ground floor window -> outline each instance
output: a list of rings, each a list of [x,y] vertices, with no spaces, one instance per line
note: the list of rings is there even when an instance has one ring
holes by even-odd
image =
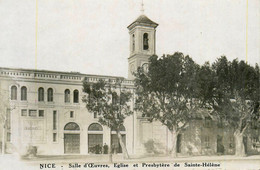
[[[57,133],[53,133],[53,142],[57,142]]]
[[[205,136],[204,139],[204,144],[205,148],[210,148],[210,140],[209,136]]]
[[[37,110],[29,110],[29,116],[32,117],[36,117],[37,115]]]
[[[235,137],[231,136],[229,142],[229,147],[230,149],[234,148],[234,138]]]
[[[7,132],[7,142],[10,142],[11,140],[11,133],[9,132]]]
[[[21,112],[21,116],[27,116],[27,109],[22,109]]]
[[[254,136],[252,139],[252,145],[253,149],[258,149],[259,146],[260,148],[260,143],[258,137],[259,136]]]

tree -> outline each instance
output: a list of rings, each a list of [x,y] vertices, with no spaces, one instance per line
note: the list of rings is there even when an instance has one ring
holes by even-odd
[[[160,59],[158,56],[151,56],[149,60],[149,68],[147,72],[143,68],[139,68],[136,74],[135,73],[136,79],[135,80],[137,97],[136,102],[136,109],[142,113],[144,117],[151,121],[158,120],[170,130],[172,134],[172,148],[171,152],[172,156],[177,157],[177,137],[180,132],[187,127],[189,122],[192,118],[192,113],[196,112],[197,109],[199,109],[198,104],[199,102],[196,97],[197,93],[197,72],[199,67],[189,56],[185,56],[181,53],[178,52],[173,55],[162,56]]]
[[[5,154],[6,144],[6,133],[7,131],[10,127],[10,115],[11,107],[10,105],[8,92],[4,91],[1,87],[1,82],[0,84],[0,122],[2,130],[2,144],[1,148],[2,154]],[[13,107],[14,109],[14,106]]]
[[[83,84],[83,90],[87,95],[82,99],[86,104],[87,109],[92,113],[99,115],[99,122],[103,125],[108,127],[112,130],[116,131],[118,139],[123,151],[124,158],[129,158],[129,156],[125,145],[122,139],[122,136],[120,132],[120,128],[123,124],[125,119],[129,116],[133,114],[129,104],[132,94],[129,89],[128,91],[122,84],[123,79],[116,79],[116,82],[100,80],[95,83],[93,83],[86,81]]]
[[[245,145],[243,141],[243,137],[247,135],[245,133],[248,128],[253,122],[259,121],[259,112],[260,90],[259,83],[260,79],[259,74],[259,68],[256,64],[255,68],[249,65],[243,61],[234,60],[230,63],[225,56],[221,56],[211,67],[209,66],[204,66],[204,70],[201,70],[201,74],[206,73],[208,75],[207,79],[199,78],[199,82],[201,89],[206,93],[201,93],[201,100],[208,106],[212,109],[212,116],[217,117],[219,121],[223,121],[224,124],[229,127],[234,128],[234,136],[236,145],[235,150],[237,156],[245,156]],[[210,86],[206,86],[205,84],[210,84]]]

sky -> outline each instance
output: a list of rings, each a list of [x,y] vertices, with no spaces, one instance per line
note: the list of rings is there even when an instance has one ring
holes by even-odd
[[[4,67],[38,69],[58,71],[79,72],[89,74],[96,74],[127,77],[129,50],[129,36],[127,26],[133,22],[141,13],[141,0],[38,0],[38,11],[36,0],[0,0],[0,67]],[[188,55],[194,59],[197,63],[202,64],[208,61],[211,63],[224,54],[230,60],[237,58],[240,60],[247,60],[250,65],[260,64],[260,0],[248,0],[248,15],[247,14],[247,0],[241,0],[143,0],[144,4],[144,14],[154,21],[159,24],[156,33],[156,52],[159,57],[165,54],[172,54],[177,51]],[[248,16],[248,31],[246,31],[247,19]]]

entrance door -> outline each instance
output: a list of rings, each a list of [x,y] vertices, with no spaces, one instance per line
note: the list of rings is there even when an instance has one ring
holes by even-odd
[[[69,153],[80,153],[80,135],[78,134],[64,134],[64,153],[68,154]]]
[[[181,142],[182,136],[181,134],[178,134],[177,139],[177,153],[181,153],[181,146],[182,140]]]
[[[103,134],[88,134],[88,152],[91,153],[100,154],[102,153],[103,141]]]
[[[217,135],[217,153],[224,154],[224,148],[222,140],[223,140],[223,137],[219,135]]]
[[[243,142],[245,149],[245,153],[247,153],[247,137],[245,135],[243,138]]]
[[[122,153],[122,148],[119,142],[119,140],[117,136],[117,134],[111,134],[111,142],[112,146],[111,144],[112,148],[112,152],[115,153]],[[124,144],[126,144],[126,138],[125,134],[121,134],[122,138]]]

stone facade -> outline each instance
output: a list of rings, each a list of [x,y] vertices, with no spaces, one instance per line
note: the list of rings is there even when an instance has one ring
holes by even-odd
[[[97,116],[89,112],[82,100],[84,94],[82,90],[82,82],[86,79],[91,82],[97,82],[99,79],[116,81],[117,77],[84,74],[72,72],[63,72],[40,70],[0,68],[0,83],[1,97],[8,101],[8,108],[7,113],[9,122],[5,132],[5,139],[7,142],[7,152],[18,152],[25,154],[28,146],[37,146],[37,154],[42,155],[83,154],[99,154],[97,143],[101,147],[106,143],[109,147],[111,143],[118,147],[116,152],[121,152],[115,133],[108,128],[99,124]],[[232,128],[224,128],[217,123],[208,119],[193,119],[190,124],[177,138],[177,151],[179,155],[203,155],[234,154],[235,145],[234,141]],[[126,119],[121,132],[129,154],[133,155],[154,154],[165,154],[170,152],[172,146],[171,142],[172,138],[171,132],[159,122],[150,122],[141,116],[142,114],[134,111],[134,114]],[[130,39],[130,55],[128,59],[128,79],[124,79],[122,85],[129,90],[134,93],[133,73],[140,67],[146,67],[147,65],[149,56],[156,54],[156,27],[159,25],[142,14],[138,19],[128,26]],[[245,138],[247,152],[251,154],[259,154],[259,143],[260,129],[249,129],[247,138]],[[134,94],[130,104],[132,110],[134,107]],[[0,137],[3,138],[3,133],[0,133]]]
[[[98,118],[87,110],[85,104],[81,100],[84,94],[82,92],[82,80],[87,79],[91,82],[95,82],[101,79],[116,81],[116,77],[86,75],[78,73],[57,72],[19,69],[0,68],[1,86],[1,91],[8,92],[10,105],[12,109],[10,118],[11,130],[11,139],[7,139],[14,145],[15,149],[25,149],[28,144],[38,147],[38,154],[61,154],[65,153],[64,148],[65,148],[64,139],[65,134],[78,134],[79,138],[80,148],[78,154],[89,154],[89,149],[88,142],[90,134],[102,135],[101,143],[109,145],[110,143],[110,129],[106,127],[102,127],[102,130],[89,130],[90,125],[94,123],[98,123]],[[125,122],[125,131],[121,132],[126,135],[126,145],[128,150],[132,153],[133,134],[131,133],[133,130],[133,117],[128,117]],[[66,130],[65,126],[71,122],[75,123],[79,126],[79,130]],[[132,81],[125,80],[122,85],[132,91],[133,84]],[[11,99],[11,87],[16,87],[17,91],[17,95],[15,99]],[[22,88],[27,88],[26,99],[22,100]],[[43,88],[43,100],[39,102],[39,89]],[[53,92],[51,101],[48,93],[51,88]],[[66,102],[66,89],[70,92]],[[79,91],[76,101],[74,91]],[[113,130],[111,134],[115,134]]]

